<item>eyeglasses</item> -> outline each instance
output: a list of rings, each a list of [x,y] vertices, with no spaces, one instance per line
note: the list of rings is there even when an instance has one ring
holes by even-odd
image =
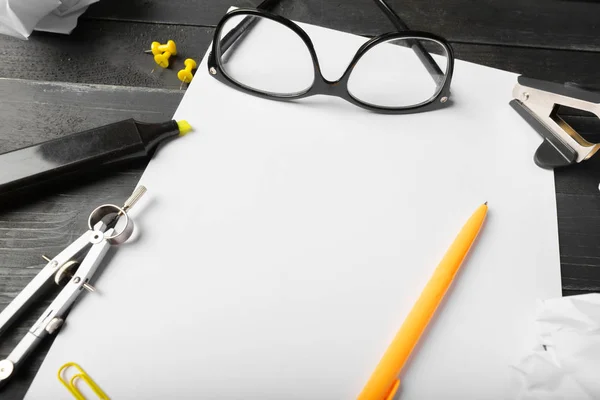
[[[256,9],[237,9],[226,14],[217,26],[208,63],[209,73],[219,81],[246,93],[273,100],[293,100],[320,94],[340,97],[356,105],[372,111],[400,114],[433,110],[446,106],[449,95],[454,62],[452,49],[445,39],[430,33],[409,30],[397,14],[382,0],[374,0],[400,32],[387,33],[367,40],[358,50],[342,75],[336,82],[324,79],[312,41],[302,28],[290,20],[265,11],[265,6],[273,0],[266,0]]]

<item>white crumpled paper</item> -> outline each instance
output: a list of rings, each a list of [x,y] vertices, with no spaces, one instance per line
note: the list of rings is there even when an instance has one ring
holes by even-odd
[[[537,320],[540,331],[538,339],[539,345],[514,368],[518,382],[516,396],[517,400],[530,400],[537,399],[550,400],[567,399],[571,400],[590,399],[600,399],[600,294],[587,294],[540,301],[537,316]]]
[[[29,37],[33,30],[37,30],[50,32],[68,34],[76,27],[78,17],[86,10],[89,5],[99,0],[0,0],[0,34],[5,34],[16,37],[25,39]]]

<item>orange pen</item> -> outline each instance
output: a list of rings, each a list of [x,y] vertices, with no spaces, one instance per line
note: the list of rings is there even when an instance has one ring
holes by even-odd
[[[465,224],[453,243],[436,269],[395,337],[383,356],[369,380],[358,397],[359,400],[392,400],[400,384],[398,376],[413,349],[432,317],[459,269],[461,264],[482,227],[488,209],[487,202],[478,208]]]

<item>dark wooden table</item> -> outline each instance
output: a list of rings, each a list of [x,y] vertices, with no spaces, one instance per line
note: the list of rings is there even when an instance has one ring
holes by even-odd
[[[215,25],[230,6],[255,6],[258,2],[242,0],[102,0],[86,12],[71,36],[36,33],[27,41],[0,36],[0,153],[74,132],[131,117],[147,121],[160,121],[171,117],[183,95],[176,74],[186,57],[201,59],[210,43]],[[487,0],[476,2],[465,0],[388,0],[412,29],[432,31],[449,39],[458,58],[547,80],[575,82],[600,89],[600,4],[584,1],[533,0],[526,2],[515,0]],[[0,205],[0,309],[4,308],[43,266],[42,254],[54,255],[83,232],[89,210],[103,202],[122,202],[135,186],[146,164],[138,163],[110,172],[93,174],[77,184],[49,188],[40,196],[29,196],[14,203]],[[600,161],[599,157],[555,173],[563,289],[564,296],[600,291],[600,191]],[[371,0],[282,0],[276,12],[289,18],[368,36],[391,30],[391,26]],[[29,359],[29,363],[0,394],[0,399],[18,399],[23,397],[50,344],[47,340],[38,353]],[[143,52],[153,40],[176,40],[180,53],[171,69],[152,73],[153,58]],[[0,340],[0,359],[6,356],[50,301],[50,296],[31,309],[31,313]],[[599,127],[588,117],[572,117],[571,123],[591,133]]]

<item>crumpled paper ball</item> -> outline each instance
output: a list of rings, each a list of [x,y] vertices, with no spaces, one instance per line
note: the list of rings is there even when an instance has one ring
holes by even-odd
[[[52,32],[57,33],[68,34],[75,28],[79,16],[84,13],[89,5],[99,0],[0,0],[0,34],[4,34],[24,39],[28,38],[33,30]]]
[[[539,301],[536,320],[539,328],[538,343],[531,354],[527,355],[518,365],[514,366],[516,384],[515,398],[519,400],[569,400],[600,399],[600,294],[590,294]]]

